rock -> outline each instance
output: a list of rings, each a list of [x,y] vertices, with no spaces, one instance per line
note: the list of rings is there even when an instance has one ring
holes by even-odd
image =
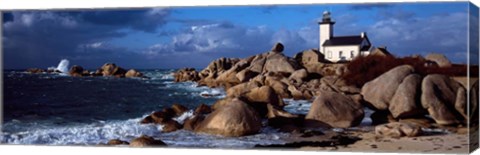
[[[465,89],[461,84],[450,78],[444,75],[432,74],[425,77],[422,83],[422,88],[421,103],[423,108],[427,109],[431,117],[435,120],[437,124],[444,125],[452,125],[461,123],[465,123],[466,109],[466,104]]]
[[[275,106],[282,107],[284,106],[284,103],[282,99],[279,95],[277,95],[273,89],[274,88],[272,88],[268,86],[261,86],[263,87],[254,88],[250,90],[251,91],[247,93],[243,96],[251,103],[252,102],[259,103],[270,104]]]
[[[127,78],[138,77],[143,77],[143,73],[139,72],[138,71],[134,69],[132,69],[128,70],[125,74],[126,79]]]
[[[129,145],[129,143],[128,142],[117,139],[111,139],[113,140],[109,140],[107,144],[108,145]]]
[[[84,69],[83,68],[83,67],[76,65],[74,65],[74,67],[73,65],[69,71],[70,76],[77,77],[82,77]]]
[[[290,74],[292,73],[299,68],[295,61],[285,56],[281,53],[269,53],[269,55],[267,57],[262,73],[274,72],[281,73],[286,73]]]
[[[251,90],[252,89],[260,87],[260,84],[258,82],[252,81],[251,82],[243,83],[239,84],[228,89],[227,88],[226,95],[228,97],[238,97],[247,92]]]
[[[216,79],[219,75],[233,67],[236,63],[240,61],[239,59],[233,58],[227,58],[223,57],[221,58],[220,58],[211,62],[206,68],[201,71],[200,71],[199,75],[201,78],[205,78],[209,77],[213,79]]]
[[[322,69],[324,66],[324,64],[320,62],[324,61],[324,55],[319,52],[319,51],[315,49],[311,49],[296,54],[294,57],[294,58],[300,65],[306,69],[308,73],[312,73],[320,75],[322,75]]]
[[[366,83],[361,89],[361,93],[366,101],[370,103],[375,108],[378,110],[387,110],[389,107],[389,103],[394,95],[398,87],[405,77],[406,77],[414,72],[414,67],[407,65],[403,65],[394,68],[387,72],[381,75],[375,79]]]
[[[404,118],[421,115],[424,115],[424,111],[422,106],[420,102],[421,88],[422,76],[415,74],[409,74],[400,84],[390,102],[389,109],[394,118]]]
[[[108,76],[123,77],[125,76],[126,70],[122,68],[117,66],[116,64],[112,63],[106,63],[100,69],[103,76]]]
[[[200,123],[198,127],[195,128],[195,132],[205,133],[212,134],[221,135],[229,137],[235,137],[248,135],[255,134],[259,132],[262,126],[262,121],[257,112],[251,107],[242,101],[238,99],[233,99],[231,102],[217,109],[206,117],[205,120]]]
[[[150,116],[154,123],[156,123],[160,124],[165,122],[169,120],[171,120],[172,116],[169,114],[165,112],[161,111],[157,111],[157,112],[152,113]]]
[[[37,68],[30,68],[26,70],[28,73],[37,74],[37,73],[41,73],[45,72],[45,70]]]
[[[268,110],[267,117],[268,118],[282,117],[289,118],[295,118],[299,116],[294,114],[289,113],[286,111],[277,106],[274,106],[270,104],[266,104],[268,105],[266,106]]]
[[[277,42],[272,48],[271,51],[278,52],[283,52],[284,48],[283,44]]]
[[[195,81],[198,81],[200,79],[199,74],[194,68],[183,68],[174,73],[174,81],[177,82]]]
[[[233,99],[234,98],[228,97],[226,98],[224,98],[216,101],[211,107],[212,111],[216,111],[215,110],[220,108],[230,103]]]
[[[201,115],[193,115],[195,116],[186,119],[184,123],[183,129],[191,131],[194,131],[195,129],[198,125],[199,124],[205,119],[205,116]]]
[[[296,71],[292,73],[288,79],[291,80],[295,81],[297,83],[303,83],[303,81],[307,79],[308,75],[307,71],[305,70],[307,69],[299,69],[301,70],[296,70]]]
[[[178,104],[173,104],[171,108],[172,108],[175,113],[175,116],[180,116],[184,113],[188,111],[188,107],[187,109],[185,106]]]
[[[429,128],[433,127],[432,123],[433,125],[435,122],[435,121],[426,117],[422,116],[421,117],[407,118],[401,119],[397,122],[403,123],[407,123],[414,124],[423,128]]]
[[[238,80],[242,83],[247,82],[251,79],[258,75],[259,73],[252,71],[248,69],[245,69],[239,72],[235,75]]]
[[[405,136],[409,137],[413,137],[420,136],[422,133],[422,131],[420,127],[416,125],[408,123],[404,123],[394,122],[395,123],[390,123],[376,126],[375,129],[375,134],[381,136],[397,138],[401,137],[405,137]]]
[[[146,124],[153,123],[155,122],[150,114],[149,116],[147,116],[139,122],[142,124]]]
[[[294,86],[293,85],[289,85],[288,88],[287,88],[291,95],[294,100],[298,100],[305,99],[304,94],[303,92],[299,90]]]
[[[451,62],[447,59],[445,55],[441,54],[433,53],[429,54],[425,57],[426,60],[435,62],[439,67],[443,68],[447,68],[452,66]]]
[[[359,125],[364,116],[363,106],[356,103],[349,97],[339,93],[333,92],[321,91],[320,95],[314,100],[310,109],[305,119],[318,121],[327,124],[331,127],[336,127],[345,128]]]
[[[469,93],[470,93],[470,109],[469,107],[470,113],[470,122],[473,124],[478,124],[479,114],[479,106],[478,108],[479,100],[479,80],[477,79],[472,86]]]
[[[147,136],[143,135],[139,137],[134,139],[130,142],[130,146],[133,147],[140,147],[157,146],[166,146],[166,145],[163,141],[159,140],[155,140],[154,138]]]
[[[194,114],[197,115],[201,115],[208,114],[212,112],[212,108],[211,110],[210,106],[203,104],[200,105],[195,109]]]
[[[166,133],[171,132],[178,130],[182,128],[182,127],[183,126],[176,121],[171,119],[161,123],[162,126],[163,124],[162,132]]]
[[[267,85],[271,87],[275,92],[283,98],[291,98],[291,95],[289,91],[288,90],[288,85],[278,80],[277,80],[270,79],[265,81],[265,85]]]
[[[260,55],[256,55],[252,61],[249,67],[247,68],[250,70],[254,72],[261,73],[263,72],[263,69],[266,62],[266,54],[258,54]]]

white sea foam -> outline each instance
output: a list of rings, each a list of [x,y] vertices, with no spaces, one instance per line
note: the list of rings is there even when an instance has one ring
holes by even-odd
[[[56,69],[65,74],[68,74],[69,66],[69,60],[65,59],[62,59],[58,65]]]
[[[290,135],[286,133],[279,133],[277,130],[267,127],[261,130],[259,134],[235,138],[204,134],[183,130],[178,130],[174,132],[166,133],[161,133],[163,125],[145,124],[139,124],[140,118],[121,121],[100,121],[86,125],[78,125],[66,127],[52,127],[45,129],[33,129],[30,131],[14,133],[0,133],[0,140],[2,143],[15,144],[35,144],[58,145],[96,145],[100,143],[105,143],[112,139],[119,139],[127,141],[131,141],[132,139],[141,135],[148,135],[166,142],[169,146],[180,147],[210,147],[233,148],[250,148],[257,144],[267,145],[268,144],[283,144],[285,139]],[[182,123],[186,118],[191,117],[193,112],[190,111],[174,119]]]
[[[284,108],[284,110],[290,113],[297,114],[307,114],[310,109],[312,102],[307,100],[299,100],[287,99],[283,99],[286,104],[286,105]]]
[[[178,123],[183,124],[186,119],[192,117],[194,112],[192,111],[194,110],[190,110],[186,112],[185,112],[180,116],[179,116],[172,119],[178,122]]]

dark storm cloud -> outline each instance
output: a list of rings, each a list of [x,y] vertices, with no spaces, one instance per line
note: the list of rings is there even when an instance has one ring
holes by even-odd
[[[389,8],[394,6],[392,4],[376,3],[372,3],[370,4],[358,4],[352,5],[348,8],[355,10],[369,10],[383,8]]]
[[[97,52],[93,53],[78,53],[79,47],[90,45],[99,45],[91,47],[99,48],[100,43],[105,42],[114,38],[119,38],[128,35],[123,31],[128,29],[147,32],[155,32],[156,28],[166,23],[165,18],[169,15],[168,10],[162,9],[143,9],[145,10],[107,11],[103,10],[99,11],[16,11],[11,13],[12,20],[3,23],[4,64],[5,68],[49,67],[56,64],[60,59],[67,58],[67,59],[74,58],[79,60],[83,57],[103,57],[104,61],[93,59],[81,65],[88,65],[88,63],[102,63],[107,60],[114,57],[123,57],[128,50],[111,48],[117,52],[107,52],[109,49],[98,50],[88,49]]]

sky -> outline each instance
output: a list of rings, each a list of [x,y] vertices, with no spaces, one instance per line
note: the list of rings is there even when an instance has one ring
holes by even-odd
[[[389,51],[399,57],[416,54],[425,55],[433,52],[445,54],[454,63],[467,63],[468,26],[469,12],[469,3],[464,2],[440,3],[395,3],[288,5],[227,6],[175,7],[124,9],[43,10],[20,10],[3,12],[2,32],[3,57],[4,69],[46,68],[57,65],[61,59],[68,59],[72,63],[86,68],[95,69],[108,62],[112,62],[125,68],[150,69],[160,69],[189,67],[204,68],[212,61],[221,57],[234,57],[243,58],[268,51],[277,41],[285,45],[285,55],[290,56],[307,49],[318,48],[319,32],[318,23],[324,11],[330,11],[335,22],[334,29],[334,36],[355,35],[366,32],[373,46],[386,46]],[[478,13],[475,15],[478,21]]]

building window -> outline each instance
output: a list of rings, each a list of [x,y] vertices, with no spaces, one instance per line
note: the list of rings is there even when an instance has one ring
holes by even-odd
[[[354,51],[352,50],[350,54],[351,54],[351,58],[354,58],[355,54],[354,56]]]
[[[342,58],[343,56],[343,51],[339,51],[339,57]]]

